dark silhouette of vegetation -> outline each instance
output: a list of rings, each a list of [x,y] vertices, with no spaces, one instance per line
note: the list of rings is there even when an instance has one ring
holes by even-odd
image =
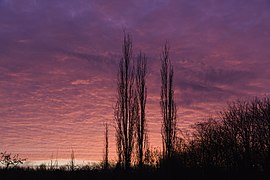
[[[104,169],[108,169],[109,165],[109,147],[108,132],[108,125],[106,122],[105,127],[105,148],[104,161],[103,159],[104,163],[103,161],[104,165]]]
[[[145,165],[151,167],[155,168],[159,168],[160,166],[160,162],[162,158],[161,154],[162,154],[160,150],[156,147],[149,149],[151,148],[148,148],[146,149],[144,161]]]
[[[20,159],[19,154],[12,155],[11,153],[10,153],[5,152],[1,153],[1,156],[0,163],[3,164],[6,169],[10,168],[11,167],[17,167],[17,166],[22,164],[27,160],[22,158],[21,157]]]
[[[137,58],[137,62],[136,75],[135,74],[136,80],[136,88],[138,100],[138,117],[136,120],[136,129],[137,145],[136,143],[137,151],[137,155],[138,159],[139,167],[142,167],[143,165],[145,153],[148,147],[146,128],[146,120],[145,111],[147,96],[146,78],[147,72],[147,59],[145,55],[140,52]]]
[[[71,155],[70,166],[70,170],[73,171],[75,170],[75,159],[74,150],[72,149]]]
[[[53,157],[53,153],[52,153],[50,162],[49,166],[51,170],[52,169],[58,168],[58,161],[57,157],[58,153],[57,154],[55,160],[53,160],[54,158]]]
[[[136,92],[134,81],[135,76],[134,75],[134,69],[132,55],[132,42],[131,38],[129,34],[124,34],[124,40],[122,48],[122,57],[119,63],[119,66],[117,80],[117,100],[114,115],[116,123],[116,138],[118,158],[118,163],[126,169],[130,167],[131,163],[131,159],[134,146],[134,141],[135,125],[138,114],[138,108]]]
[[[161,77],[161,96],[160,105],[163,119],[162,124],[162,129],[163,153],[163,158],[170,160],[172,158],[175,146],[176,140],[176,105],[174,99],[174,88],[173,81],[174,71],[169,56],[169,47],[168,43],[166,43],[162,52],[161,57],[161,71],[160,69]]]
[[[250,169],[267,170],[269,162],[269,141],[270,137],[269,128],[270,103],[269,98],[260,99],[256,98],[251,101],[237,101],[230,104],[226,110],[220,113],[220,117],[215,119],[212,118],[205,122],[197,123],[195,127],[194,139],[190,142],[189,151],[190,151],[188,155],[192,154],[194,157],[190,165],[208,168],[211,167],[215,167],[239,169]]]
[[[227,108],[214,118],[210,118],[206,121],[196,123],[193,127],[193,133],[190,140],[185,142],[177,143],[177,149],[173,160],[177,162],[173,167],[177,167],[182,174],[181,169],[190,170],[194,173],[201,174],[202,178],[207,179],[214,176],[225,179],[256,179],[267,179],[270,177],[269,170],[269,140],[270,136],[269,129],[270,103],[270,99],[266,97],[264,98],[255,98],[251,100],[241,101],[236,101],[229,104]]]

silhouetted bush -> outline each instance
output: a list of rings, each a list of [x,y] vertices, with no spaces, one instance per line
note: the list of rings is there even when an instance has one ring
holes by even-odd
[[[18,166],[22,164],[27,160],[22,158],[21,157],[20,159],[19,154],[12,155],[11,153],[4,152],[2,153],[1,154],[0,159],[0,163],[5,166],[6,170],[7,169],[11,167],[13,167],[13,168]]]

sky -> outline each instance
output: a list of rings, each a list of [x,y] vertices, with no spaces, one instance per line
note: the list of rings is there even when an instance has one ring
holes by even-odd
[[[115,147],[115,138],[113,108],[116,101],[116,80],[118,63],[121,57],[121,50],[124,30],[132,35],[134,59],[140,50],[145,52],[148,59],[148,68],[147,85],[148,93],[146,118],[150,142],[150,146],[161,147],[161,116],[159,104],[160,98],[160,55],[166,40],[170,45],[170,57],[174,67],[175,100],[178,108],[177,116],[178,126],[183,132],[188,131],[194,123],[216,115],[226,107],[227,103],[234,100],[268,95],[270,91],[269,69],[270,65],[270,0],[264,0],[154,0],[113,0],[0,0],[0,150],[19,154],[30,162],[37,162],[53,159],[69,159],[73,148],[75,154],[75,158],[81,161],[99,161],[103,159],[105,123],[109,123],[109,155],[111,160],[116,160]]]

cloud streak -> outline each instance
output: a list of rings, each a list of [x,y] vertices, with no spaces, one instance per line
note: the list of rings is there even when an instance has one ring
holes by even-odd
[[[152,1],[145,0],[139,1],[112,1],[62,0],[56,1],[29,0],[22,2],[18,0],[1,0],[0,5],[0,115],[0,150],[16,152],[24,155],[32,160],[49,159],[53,153],[64,159],[69,158],[72,147],[75,151],[76,158],[88,160],[102,160],[104,133],[104,121],[108,121],[110,125],[110,152],[111,158],[115,158],[113,107],[115,103],[117,66],[121,55],[123,29],[131,32],[134,44],[134,56],[141,50],[146,52],[149,59],[147,118],[152,146],[161,146],[160,124],[161,120],[159,105],[160,77],[159,73],[160,63],[159,57],[164,43],[167,39],[170,43],[171,57],[175,71],[175,81],[176,101],[179,107],[178,111],[179,127],[187,130],[193,123],[204,119],[222,109],[227,102],[234,99],[257,95],[261,96],[269,93],[270,89],[269,70],[270,20],[269,1],[265,0],[214,1],[210,0],[202,1],[175,0],[165,1],[158,0]]]

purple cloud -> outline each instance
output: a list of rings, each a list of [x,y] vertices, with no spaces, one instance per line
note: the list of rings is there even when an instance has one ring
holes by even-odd
[[[107,120],[110,124],[110,140],[111,158],[115,158],[115,150],[113,120],[113,108],[115,100],[117,66],[121,53],[123,30],[131,33],[134,44],[134,56],[141,50],[147,53],[149,61],[147,118],[151,144],[159,147],[161,142],[160,127],[161,119],[159,105],[160,74],[159,76],[160,61],[159,57],[164,43],[167,39],[171,45],[170,53],[175,72],[175,82],[176,100],[179,107],[178,111],[179,127],[186,129],[195,122],[202,120],[222,109],[228,101],[238,98],[268,94],[270,90],[269,71],[270,20],[269,1],[265,0],[229,0],[225,1],[175,0],[166,1],[158,0],[126,1],[50,0],[45,1],[39,0],[0,0],[0,115],[1,119],[0,132],[0,150],[16,152],[24,155],[32,160],[49,159],[52,153],[59,152],[59,158],[69,158],[71,149],[75,149],[76,158],[90,160],[101,160],[103,151],[104,128],[103,122]]]

